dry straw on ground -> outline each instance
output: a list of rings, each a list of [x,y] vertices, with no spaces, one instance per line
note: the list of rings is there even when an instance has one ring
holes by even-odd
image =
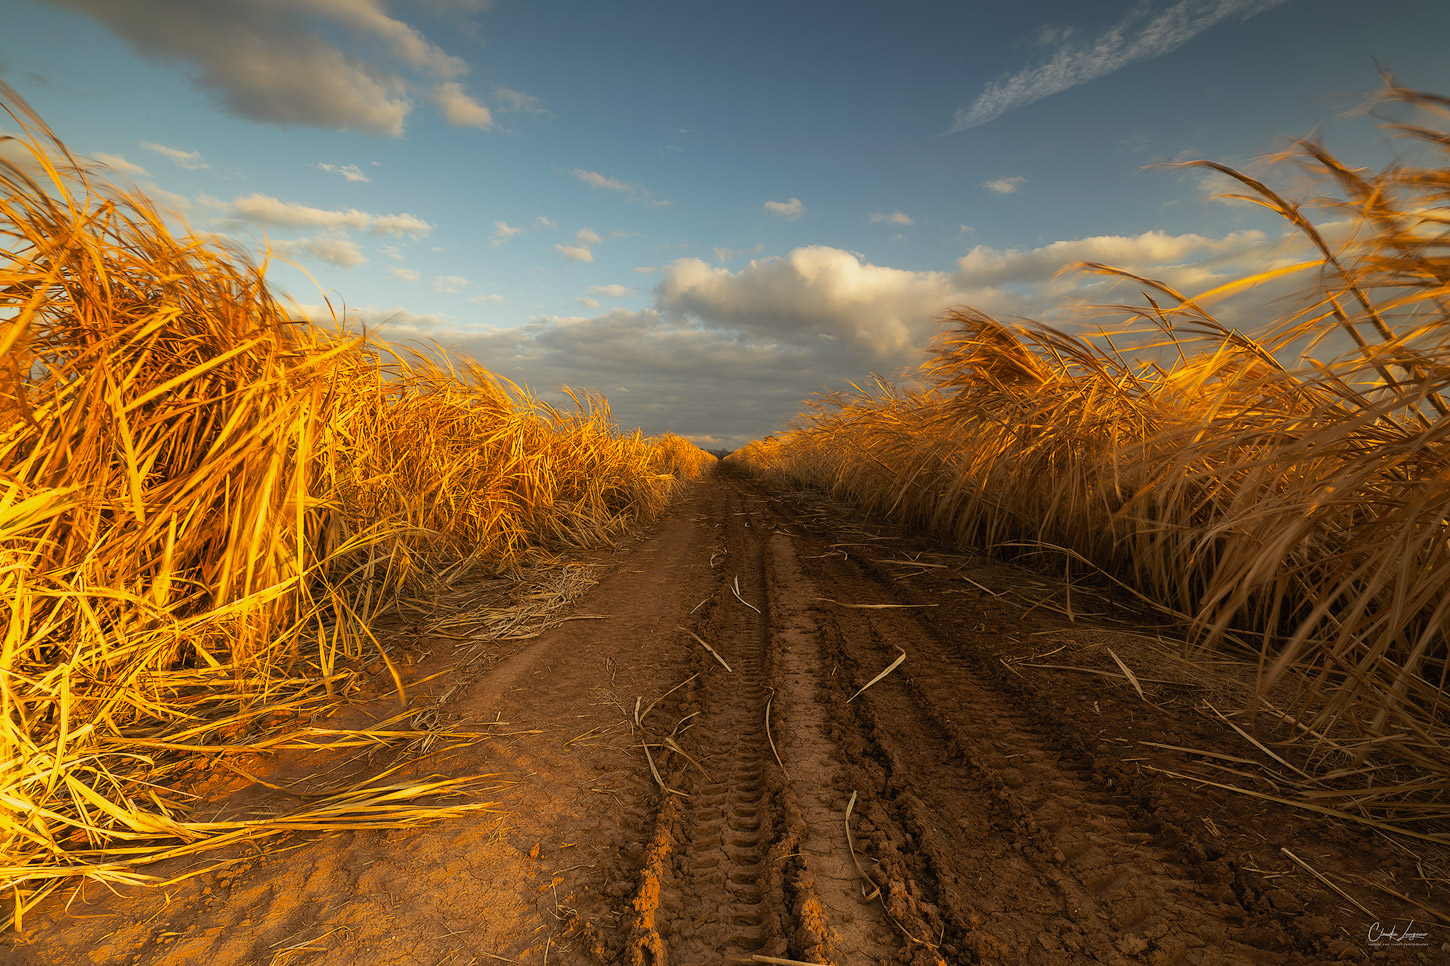
[[[408,746],[408,731],[338,733],[297,724],[331,707],[349,686],[355,659],[388,650],[369,631],[374,619],[411,601],[428,600],[472,568],[506,573],[531,553],[604,543],[625,526],[659,512],[678,483],[714,460],[682,439],[616,434],[603,401],[582,398],[570,412],[548,408],[474,364],[447,365],[292,319],[268,289],[263,269],[214,240],[177,236],[143,196],[114,189],[76,161],[12,90],[0,83],[0,104],[23,132],[0,152],[0,701],[0,881],[11,921],[50,891],[82,880],[139,881],[146,862],[294,829],[380,827],[440,817],[478,806],[467,779],[367,782],[280,817],[193,822],[178,783],[196,762],[287,740]]]
[[[1421,122],[1394,121],[1389,130],[1429,160],[1370,172],[1344,166],[1323,145],[1305,140],[1274,161],[1306,170],[1327,195],[1299,205],[1256,179],[1214,162],[1193,162],[1237,183],[1236,196],[1283,216],[1308,256],[1190,298],[1160,283],[1096,264],[1078,267],[1130,280],[1149,294],[1146,307],[1113,306],[1135,317],[1122,332],[1091,337],[1034,325],[1011,326],[966,307],[949,312],[918,391],[886,385],[824,401],[793,431],[758,442],[731,457],[762,472],[780,474],[971,547],[1055,552],[1090,564],[1195,623],[1204,647],[1247,637],[1260,649],[1261,687],[1297,685],[1299,706],[1278,737],[1296,743],[1307,773],[1299,799],[1450,838],[1450,697],[1446,693],[1450,591],[1450,426],[1444,394],[1450,381],[1450,162],[1450,100],[1390,83],[1378,101]],[[1296,277],[1318,278],[1313,297],[1248,335],[1215,319],[1208,305],[1263,283]],[[1119,348],[1134,331],[1151,333],[1133,359]]]

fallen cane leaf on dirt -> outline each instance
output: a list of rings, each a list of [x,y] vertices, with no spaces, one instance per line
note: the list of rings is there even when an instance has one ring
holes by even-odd
[[[776,748],[770,728],[770,711],[774,695],[774,688],[770,688],[771,693],[767,700],[765,707],[765,731],[773,754],[785,777],[787,782],[790,782],[790,777]]]
[[[895,660],[848,699],[846,703],[848,704],[856,697],[888,675],[901,664],[906,660],[906,651],[898,649],[900,654]]]
[[[696,672],[676,686],[658,697],[638,716],[637,721],[642,725],[644,719],[660,700],[692,681],[700,675]]]
[[[688,793],[676,790],[666,785],[656,767],[652,756],[649,751],[649,745],[642,742],[640,746],[644,751],[652,774],[661,789],[670,794],[678,795],[684,797],[690,797]]]
[[[720,654],[697,634],[687,628],[680,626],[679,629],[683,630],[696,640],[699,643],[724,667],[727,672],[733,673],[732,669]]]
[[[886,603],[882,604],[866,604],[846,603],[831,598],[817,597],[816,599],[832,603],[844,608],[857,609],[903,609],[939,606],[935,603],[915,604]]]
[[[1146,700],[1144,692],[1136,676],[1116,654],[1111,647],[1107,647],[1106,650],[1131,684],[1141,699]]]
[[[1357,908],[1373,921],[1380,918],[1373,913],[1325,876],[1313,868],[1309,864],[1285,847],[1279,847],[1281,852],[1313,875],[1321,882],[1330,888]]]
[[[866,884],[871,885],[871,891],[868,895],[864,884],[861,889],[865,900],[869,901],[880,896],[880,889],[865,871],[860,862],[853,843],[850,828],[850,818],[857,796],[857,791],[853,789],[845,814],[845,825],[848,848],[857,871]]]
[[[762,613],[759,609],[744,599],[740,592],[739,585],[738,575],[736,575],[733,584],[733,590],[734,594],[741,603],[753,610],[758,614]]]

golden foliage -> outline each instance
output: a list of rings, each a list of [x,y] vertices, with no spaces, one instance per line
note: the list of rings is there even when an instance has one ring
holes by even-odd
[[[969,308],[948,311],[918,392],[887,387],[824,399],[795,430],[751,444],[731,457],[756,470],[811,485],[970,547],[1016,552],[1049,548],[1085,560],[1195,623],[1205,647],[1248,635],[1261,649],[1261,686],[1306,679],[1295,723],[1320,771],[1307,786],[1320,804],[1340,803],[1401,827],[1450,818],[1450,702],[1446,691],[1450,652],[1450,426],[1443,395],[1450,380],[1449,136],[1424,126],[1396,122],[1390,129],[1433,157],[1425,166],[1393,165],[1376,174],[1350,169],[1317,143],[1303,142],[1278,162],[1299,162],[1321,185],[1339,192],[1314,203],[1342,224],[1334,242],[1294,203],[1258,180],[1215,162],[1191,162],[1232,178],[1246,189],[1240,196],[1282,215],[1314,255],[1190,298],[1161,283],[1097,264],[1082,268],[1129,279],[1153,291],[1147,309],[1121,305],[1152,333],[1139,360],[1128,360],[1112,337],[1073,335],[1041,325],[1009,326]],[[1321,282],[1311,303],[1247,336],[1221,322],[1204,307],[1214,300],[1291,274],[1317,272]],[[1381,102],[1446,118],[1450,100],[1390,84]],[[1297,361],[1285,357],[1307,345],[1312,353]]]
[[[472,565],[505,570],[530,553],[604,543],[629,523],[660,512],[679,481],[699,474],[712,458],[677,437],[654,441],[614,432],[602,400],[583,400],[570,412],[544,406],[474,364],[449,366],[290,318],[246,256],[195,237],[175,237],[146,198],[114,190],[86,172],[13,92],[0,84],[0,103],[24,132],[0,167],[0,723],[0,888],[12,901],[12,920],[55,887],[84,877],[137,882],[144,862],[293,828],[375,827],[448,815],[477,804],[430,805],[418,799],[462,794],[468,782],[366,783],[289,816],[246,822],[194,822],[172,786],[186,756],[311,741],[305,728],[279,736],[278,723],[320,710],[350,677],[344,662],[373,646],[370,623],[399,600]],[[336,741],[387,744],[401,732],[355,732]]]

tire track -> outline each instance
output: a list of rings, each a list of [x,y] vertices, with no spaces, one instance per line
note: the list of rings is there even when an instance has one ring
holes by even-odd
[[[1052,963],[1067,957],[1109,962],[1160,961],[1307,962],[1293,947],[1257,948],[1234,938],[1251,916],[1220,883],[1199,880],[1194,859],[1182,854],[1158,823],[1113,789],[1100,787],[1090,763],[1063,746],[1038,709],[1023,709],[975,674],[925,621],[908,612],[839,610],[824,615],[823,632],[833,641],[829,650],[860,686],[904,649],[909,656],[906,666],[865,693],[860,718],[890,765],[886,792],[903,805],[907,821],[938,884],[938,891],[966,949],[984,961],[1010,955],[1017,962]],[[828,553],[809,567],[822,596],[863,603],[902,603],[889,581]]]
[[[758,951],[779,956],[785,951],[785,905],[779,889],[770,888],[772,877],[768,854],[777,837],[777,809],[766,771],[769,752],[764,727],[768,669],[768,607],[758,541],[742,518],[738,494],[731,494],[723,509],[727,554],[719,564],[721,575],[706,616],[694,631],[730,665],[729,671],[704,654],[698,681],[679,704],[679,721],[696,718],[688,727],[689,750],[672,733],[669,766],[660,773],[674,792],[667,792],[635,903],[640,918],[631,945],[638,962],[685,966],[735,959],[748,961]]]

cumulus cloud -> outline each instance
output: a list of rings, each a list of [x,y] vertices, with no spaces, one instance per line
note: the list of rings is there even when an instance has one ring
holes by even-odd
[[[128,160],[124,156],[95,151],[92,156],[95,161],[99,162],[119,174],[133,178],[150,178],[151,174],[143,167]]]
[[[578,300],[595,314],[536,318],[521,326],[486,332],[405,320],[413,329],[473,355],[494,370],[525,383],[551,401],[568,403],[551,392],[562,384],[608,392],[615,417],[622,428],[715,438],[732,447],[783,427],[814,392],[843,388],[878,371],[891,379],[921,362],[941,311],[954,304],[969,304],[1005,319],[1031,317],[1070,327],[1080,319],[1070,311],[1076,300],[1136,301],[1136,294],[1114,293],[1114,280],[1060,271],[1078,261],[1106,261],[1194,293],[1283,258],[1279,239],[1249,230],[1217,237],[1149,231],[1140,234],[1069,239],[1030,249],[970,248],[949,271],[924,271],[874,264],[848,251],[818,245],[752,261],[734,270],[686,257],[662,267],[649,308],[600,312],[596,303],[631,292],[621,284],[587,287]]]
[[[536,228],[547,229],[552,229],[557,227],[557,222],[544,216],[540,216],[536,219],[535,226]]]
[[[467,278],[455,275],[445,275],[434,278],[434,288],[440,292],[450,294],[457,294],[462,292],[470,283]]]
[[[284,202],[270,195],[253,193],[223,204],[222,220],[226,222],[290,228],[321,228],[341,230],[361,230],[380,235],[400,235],[425,236],[432,231],[433,225],[409,213],[375,214],[356,209],[338,210],[322,209],[297,203]]]
[[[771,201],[766,201],[763,206],[764,210],[774,215],[793,221],[801,217],[807,209],[798,198],[792,197],[787,202]]]
[[[519,227],[510,226],[507,222],[500,220],[494,222],[495,229],[492,245],[496,247],[502,244],[510,238],[516,235],[523,233],[526,229]]]
[[[587,245],[599,243],[602,239],[600,235],[591,229],[586,227],[576,232],[576,238],[581,242]]]
[[[476,101],[464,89],[461,84],[455,81],[448,81],[436,85],[431,93],[431,97],[448,123],[457,126],[469,126],[487,130],[493,126],[492,114],[488,107]]]
[[[566,260],[584,262],[593,262],[594,259],[592,253],[588,248],[580,246],[572,246],[560,244],[555,244],[555,247]]]
[[[914,224],[914,219],[898,209],[890,214],[880,213],[872,213],[869,217],[870,223],[885,223],[893,225],[906,226],[910,226]]]
[[[1005,195],[1014,193],[1021,185],[1026,183],[1027,179],[1021,176],[1012,176],[993,179],[979,184],[979,186],[997,194]]]
[[[356,164],[340,165],[325,163],[317,163],[316,167],[326,172],[338,174],[349,182],[368,183],[371,179],[364,174]]]
[[[159,154],[167,158],[180,166],[189,170],[197,170],[209,167],[198,151],[187,151],[152,142],[143,141],[139,142],[141,147]]]
[[[636,290],[618,283],[603,286],[595,285],[586,287],[586,294],[590,296],[616,298],[620,298],[636,294]]]
[[[504,302],[505,298],[500,294],[492,293],[490,294],[479,295],[470,297],[469,301],[481,304],[498,304]]]
[[[1135,4],[1125,17],[1097,36],[1082,39],[1074,28],[1051,25],[1038,31],[1038,42],[1058,48],[1047,60],[993,81],[968,105],[957,110],[947,133],[962,131],[986,123],[1016,109],[1062,91],[1112,73],[1132,63],[1165,55],[1221,21],[1233,18],[1242,21],[1277,6],[1286,0],[1180,0],[1167,6],[1152,2]]]
[[[387,270],[391,276],[406,282],[413,283],[417,282],[420,277],[420,273],[416,270],[393,266]]]
[[[368,261],[355,242],[343,236],[330,234],[321,234],[307,238],[274,241],[270,243],[271,249],[282,255],[292,257],[302,254],[342,268],[351,268]]]
[[[382,0],[231,0],[225,3],[179,3],[174,0],[55,0],[96,19],[145,57],[185,68],[193,83],[237,115],[266,123],[302,125],[399,136],[419,93],[432,98],[450,123],[489,127],[489,109],[468,96],[456,79],[469,73],[467,64],[433,44],[417,28],[389,15]],[[502,98],[513,109],[530,110],[528,96],[512,90]]]
[[[813,339],[821,332],[859,346],[876,359],[893,359],[914,343],[942,306],[950,302],[954,294],[947,273],[910,271],[869,264],[853,253],[823,245],[797,249],[784,256],[754,260],[737,272],[711,266],[700,259],[680,259],[671,264],[655,290],[656,304],[667,313],[696,316],[715,324],[755,332],[804,334]]]

